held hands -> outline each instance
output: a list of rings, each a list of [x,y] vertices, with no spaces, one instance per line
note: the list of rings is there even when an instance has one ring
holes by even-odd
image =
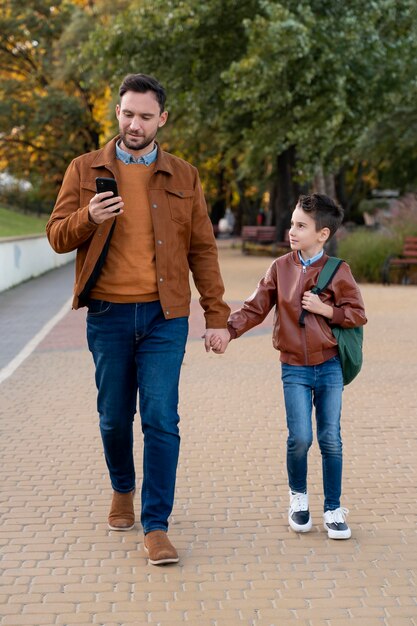
[[[330,306],[322,302],[318,295],[313,293],[310,291],[306,291],[303,295],[301,305],[302,303],[302,308],[309,312],[321,315],[331,320],[333,316],[333,308]]]
[[[96,194],[90,201],[89,206],[89,219],[96,224],[100,224],[109,219],[123,213],[123,208],[124,204],[120,196],[114,197],[112,191],[107,191]]]
[[[223,354],[227,347],[230,340],[230,332],[226,329],[207,329],[202,336],[205,341],[205,348],[206,352],[210,352],[210,350],[217,354]]]

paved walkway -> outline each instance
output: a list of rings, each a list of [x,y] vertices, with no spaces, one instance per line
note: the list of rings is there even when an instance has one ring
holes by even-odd
[[[366,329],[365,365],[361,376],[345,390],[343,424],[345,449],[344,504],[350,509],[351,541],[329,541],[321,523],[322,494],[320,457],[316,443],[311,452],[309,472],[313,531],[299,536],[288,529],[284,414],[277,353],[272,349],[269,325],[231,344],[226,355],[206,355],[198,335],[202,329],[202,317],[194,307],[191,332],[181,382],[182,445],[175,507],[169,532],[180,553],[180,565],[161,568],[148,565],[144,555],[140,528],[125,534],[107,531],[106,521],[110,491],[98,433],[92,363],[84,339],[84,312],[70,312],[38,346],[34,353],[0,386],[0,405],[2,432],[1,495],[2,523],[1,529],[2,557],[0,625],[27,625],[176,626],[185,623],[194,626],[338,626],[344,624],[405,626],[417,624],[416,587],[417,543],[416,533],[417,431],[417,287],[362,286],[370,324]],[[252,291],[270,259],[241,256],[239,250],[221,249],[221,261],[229,301],[237,303]],[[136,454],[140,469],[141,439],[137,423]],[[2,338],[8,330],[2,323]]]
[[[70,298],[74,277],[74,262],[68,264],[34,279],[21,284],[0,294],[0,381],[1,379],[1,371],[37,335],[58,312]]]

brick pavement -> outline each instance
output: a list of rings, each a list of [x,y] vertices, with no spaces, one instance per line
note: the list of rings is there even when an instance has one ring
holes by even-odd
[[[107,531],[106,520],[110,493],[97,425],[92,363],[85,345],[83,312],[71,312],[18,370],[0,386],[0,405],[2,429],[1,500],[2,504],[0,622],[3,626],[89,625],[116,626],[128,625],[257,626],[337,626],[345,624],[405,626],[417,624],[416,589],[417,542],[416,535],[416,498],[417,336],[414,328],[417,306],[417,288],[409,286],[362,286],[370,322],[366,329],[365,364],[361,376],[345,390],[343,424],[345,455],[343,504],[350,509],[351,541],[329,541],[321,523],[322,496],[320,458],[316,443],[311,451],[309,472],[313,531],[303,536],[288,529],[284,413],[277,354],[272,348],[268,326],[231,344],[225,356],[206,355],[198,338],[203,323],[195,307],[181,382],[182,445],[175,507],[169,533],[180,551],[181,564],[159,568],[148,565],[144,556],[140,528],[124,534]],[[238,250],[222,249],[221,260],[228,300],[237,302],[250,293],[271,260],[242,256]],[[140,469],[141,443],[137,424],[136,453]]]

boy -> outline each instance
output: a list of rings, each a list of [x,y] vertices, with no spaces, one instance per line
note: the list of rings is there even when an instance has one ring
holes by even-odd
[[[331,331],[331,325],[354,327],[364,325],[366,320],[362,296],[348,266],[344,261],[327,287],[319,296],[311,292],[328,257],[322,247],[335,233],[343,220],[343,210],[325,195],[314,194],[300,197],[293,213],[289,235],[291,252],[275,260],[259,283],[256,290],[245,302],[240,310],[234,312],[229,318],[228,326],[231,339],[238,338],[245,332],[262,322],[272,308],[277,306],[273,330],[273,345],[280,353],[288,433],[287,448],[287,465],[290,501],[288,519],[290,527],[296,532],[308,532],[312,527],[307,488],[307,455],[313,439],[311,419],[313,403],[316,411],[317,436],[322,458],[324,497],[324,526],[330,539],[349,539],[352,533],[346,522],[347,509],[340,506],[342,475],[342,446],[340,425],[343,384],[342,373],[336,341]],[[219,341],[212,339],[213,350],[221,350]],[[300,325],[299,317],[305,311],[304,325]]]

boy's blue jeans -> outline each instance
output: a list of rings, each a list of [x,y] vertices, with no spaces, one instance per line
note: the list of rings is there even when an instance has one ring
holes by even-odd
[[[322,462],[324,497],[324,511],[337,509],[340,505],[342,474],[342,444],[340,426],[343,384],[342,372],[339,357],[337,356],[319,365],[313,366],[293,366],[282,363],[282,377],[288,430],[287,451],[287,467],[290,490],[303,493],[307,491],[307,456],[313,440],[312,419],[312,408],[315,407],[317,430],[317,438],[322,457]]]
[[[167,530],[169,516],[172,511],[180,440],[178,424],[178,385],[188,332],[188,318],[184,317],[168,320],[164,318],[159,301],[135,304],[115,304],[100,300],[91,300],[87,317],[87,339],[96,367],[97,402],[103,447],[113,489],[124,494],[135,489],[135,470],[133,454],[133,422],[137,407],[137,394],[139,389],[139,405],[144,442],[141,522],[145,533],[155,530]]]

